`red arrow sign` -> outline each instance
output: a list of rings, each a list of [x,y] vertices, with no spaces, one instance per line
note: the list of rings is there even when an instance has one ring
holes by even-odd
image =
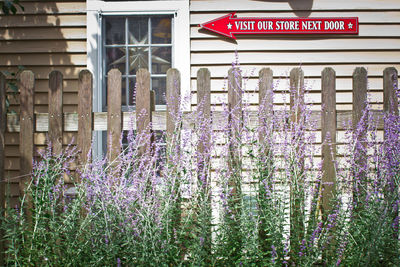
[[[235,13],[231,13],[221,17],[207,22],[200,25],[203,28],[231,38],[236,39],[235,34],[358,34],[358,17],[319,18],[261,18],[245,17],[239,18],[235,17]]]

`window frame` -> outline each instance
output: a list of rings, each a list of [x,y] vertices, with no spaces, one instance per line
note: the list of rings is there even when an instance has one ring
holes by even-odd
[[[103,111],[106,111],[107,107],[105,105],[106,101],[106,97],[104,93],[104,89],[106,86],[106,80],[105,78],[107,66],[106,65],[106,49],[113,46],[119,47],[134,46],[127,43],[127,39],[125,44],[119,44],[110,46],[105,43],[105,38],[103,38],[106,34],[104,25],[105,21],[104,22],[105,17],[109,18],[114,16],[116,17],[120,17],[124,19],[131,18],[135,16],[141,16],[144,14],[137,15],[135,14],[123,15],[112,13],[113,14],[105,13],[101,13],[100,21],[102,29],[102,36],[102,42],[100,46],[101,52],[101,57],[99,60],[99,64],[101,64],[102,80],[102,94]],[[170,47],[171,49],[171,66],[174,67],[174,58],[172,55],[175,41],[173,29],[174,25],[174,13],[169,12],[164,14],[160,14],[159,16],[164,15],[171,17],[171,34],[172,38],[170,43],[155,43],[151,42],[136,46],[141,47],[149,47],[148,54],[151,55],[153,54],[152,48],[155,47],[163,47],[161,48]],[[149,70],[151,79],[150,82],[150,88],[152,88],[153,78],[166,78],[166,73],[159,74],[157,73],[153,73],[151,63],[151,56],[147,59],[149,59]],[[129,111],[135,110],[135,105],[129,105],[129,98],[133,96],[129,96],[129,89],[130,88],[126,87],[126,105],[122,105],[122,111],[126,112]],[[153,14],[149,15],[147,13],[144,17],[148,19],[149,42],[151,39],[151,18],[154,18],[158,16]],[[156,103],[155,107],[156,111],[166,110],[166,104],[158,105]],[[131,77],[126,77],[127,81],[131,79],[137,74],[127,74]],[[128,29],[125,29],[125,34],[127,33]],[[122,73],[123,77],[124,77],[126,73]],[[127,64],[125,67],[127,68]]]
[[[87,67],[93,74],[93,112],[103,112],[104,95],[102,91],[104,77],[102,77],[103,70],[102,31],[102,15],[119,15],[123,16],[136,15],[173,15],[172,26],[172,67],[178,69],[181,74],[181,95],[182,99],[190,99],[190,33],[189,4],[189,0],[161,1],[117,1],[107,2],[99,0],[87,0]],[[98,156],[103,154],[104,143],[103,138],[101,133],[94,132],[93,135],[94,148],[93,155]],[[190,101],[181,101],[181,109],[184,111],[190,111]]]

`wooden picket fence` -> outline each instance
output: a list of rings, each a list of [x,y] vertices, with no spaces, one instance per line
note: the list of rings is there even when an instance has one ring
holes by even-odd
[[[35,82],[34,73],[28,70],[23,71],[20,75],[19,87],[20,95],[20,114],[6,114],[5,96],[6,82],[4,75],[0,74],[0,202],[2,208],[5,202],[4,151],[4,132],[19,132],[20,170],[20,195],[23,191],[32,169],[32,160],[34,156],[34,131],[46,132],[56,154],[62,152],[63,132],[77,132],[77,145],[80,152],[79,161],[84,163],[91,147],[93,131],[107,131],[108,147],[112,148],[107,155],[113,160],[121,151],[120,142],[121,132],[130,128],[132,112],[122,112],[121,101],[121,88],[122,76],[118,69],[113,69],[108,73],[107,88],[108,105],[107,112],[92,112],[93,79],[92,74],[87,70],[80,71],[78,85],[78,113],[63,113],[63,75],[58,70],[49,74],[48,113],[34,114]],[[312,116],[317,120],[317,127],[321,130],[322,140],[329,136],[332,144],[336,144],[336,132],[345,121],[352,119],[354,126],[360,121],[367,98],[367,72],[365,68],[359,67],[353,71],[353,111],[336,111],[336,74],[332,68],[324,68],[321,77],[321,98],[322,110],[313,112]],[[136,119],[134,127],[140,134],[151,126],[153,130],[165,130],[168,136],[174,133],[176,115],[179,111],[180,85],[180,75],[178,70],[170,69],[167,73],[166,99],[168,104],[166,111],[154,111],[154,95],[150,89],[150,74],[146,69],[137,71],[136,106],[137,113],[133,112]],[[201,112],[206,118],[211,118],[212,126],[203,128],[210,131],[217,128],[226,119],[222,112],[211,112],[211,76],[208,69],[200,69],[197,74],[197,103],[202,103],[195,112]],[[264,68],[259,73],[259,104],[268,103],[261,113],[254,111],[251,116],[261,127],[273,111],[273,71],[269,68]],[[335,148],[322,141],[322,155],[324,172],[322,182],[324,186],[322,209],[330,209],[328,199],[332,192],[335,174],[334,166]],[[389,112],[398,113],[397,98],[394,88],[398,88],[398,74],[396,68],[386,68],[383,73],[384,110],[376,113]],[[242,110],[232,108],[242,104],[241,84],[243,79],[231,69],[228,73],[228,108],[237,113],[227,118],[240,117]],[[301,68],[294,68],[290,73],[290,86],[295,93],[291,95],[290,102],[292,110],[296,101],[304,102],[304,74]],[[202,142],[197,149],[201,152],[208,149],[209,144]],[[191,127],[196,123],[184,118],[183,127]],[[293,110],[292,120],[297,120],[301,114],[298,110]],[[198,166],[205,166],[211,159],[202,159]],[[231,155],[235,158],[238,151],[231,151]],[[190,112],[185,112],[185,116],[190,117]],[[237,131],[231,131],[233,135]]]

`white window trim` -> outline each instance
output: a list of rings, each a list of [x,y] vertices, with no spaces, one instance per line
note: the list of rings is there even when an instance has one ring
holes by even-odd
[[[136,1],[114,2],[106,2],[98,0],[87,0],[87,68],[94,74],[93,85],[93,111],[98,112],[102,111],[102,98],[99,89],[102,83],[101,58],[101,32],[102,32],[100,20],[101,18],[100,14],[111,14],[130,15],[141,14],[145,15],[164,14],[174,14],[173,33],[174,39],[172,47],[173,68],[177,68],[181,74],[181,91],[182,99],[187,100],[182,102],[181,109],[184,111],[190,111],[190,32],[189,5],[189,0],[161,1]],[[102,138],[100,134],[94,133],[94,155],[100,155],[102,148]]]

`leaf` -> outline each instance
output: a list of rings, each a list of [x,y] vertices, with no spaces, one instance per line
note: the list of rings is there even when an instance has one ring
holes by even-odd
[[[13,4],[12,6],[11,4],[10,9],[14,15],[16,14],[17,10],[15,6]]]

